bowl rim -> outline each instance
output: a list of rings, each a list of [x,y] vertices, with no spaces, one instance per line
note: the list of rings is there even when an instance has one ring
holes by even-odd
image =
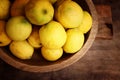
[[[56,71],[64,68],[68,66],[69,66],[77,61],[82,57],[84,56],[82,55],[86,55],[85,54],[89,49],[92,45],[93,41],[94,42],[98,29],[98,22],[97,13],[94,5],[92,1],[93,0],[85,0],[85,2],[86,2],[88,6],[93,19],[93,22],[92,27],[90,31],[90,35],[89,35],[87,40],[83,47],[76,53],[71,57],[68,59],[66,59],[66,60],[59,63],[58,63],[51,65],[47,65],[43,67],[44,66],[38,66],[40,67],[36,66],[31,66],[27,64],[19,62],[18,62],[14,59],[10,57],[11,56],[5,54],[3,50],[0,48],[0,58],[10,65],[18,69],[29,72],[47,72]]]

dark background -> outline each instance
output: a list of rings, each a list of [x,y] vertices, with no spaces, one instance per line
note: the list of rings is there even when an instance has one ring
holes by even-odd
[[[7,64],[2,60],[0,58],[0,80],[36,80],[120,80],[120,0],[93,0],[94,4],[110,4],[111,6],[112,11],[112,15],[113,25],[112,23],[113,31],[113,38],[109,40],[95,40],[95,41],[90,49],[86,54],[85,56],[75,63],[70,66],[58,71],[45,73],[37,73],[25,72],[17,69]]]

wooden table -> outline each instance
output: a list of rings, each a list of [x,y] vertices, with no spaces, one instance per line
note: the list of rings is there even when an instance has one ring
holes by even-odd
[[[94,3],[97,4],[108,4],[112,6],[111,8],[112,10],[112,21],[111,25],[112,27],[111,32],[112,30],[112,35],[110,34],[106,37],[99,38],[99,33],[95,41],[90,49],[85,55],[85,56],[78,61],[72,65],[61,70],[55,72],[41,73],[34,73],[24,72],[17,69],[7,64],[3,61],[0,58],[0,80],[36,80],[63,80],[61,79],[68,80],[120,80],[120,15],[119,15],[120,13],[119,8],[120,10],[119,4],[120,6],[120,0],[111,1],[109,0],[94,0]]]

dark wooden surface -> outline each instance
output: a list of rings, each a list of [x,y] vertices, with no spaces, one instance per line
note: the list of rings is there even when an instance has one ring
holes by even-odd
[[[120,80],[120,5],[120,0],[94,0],[94,3],[97,4],[107,4],[111,5],[112,13],[112,20],[113,34],[111,39],[96,39],[89,51],[85,54],[85,56],[78,61],[72,65],[61,70],[55,72],[41,73],[33,73],[21,71],[7,64],[3,61],[0,58],[0,80],[36,80]]]

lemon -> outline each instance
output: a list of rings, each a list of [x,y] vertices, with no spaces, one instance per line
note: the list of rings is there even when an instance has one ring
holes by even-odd
[[[9,48],[12,54],[18,58],[21,59],[31,59],[32,56],[34,51],[34,48],[29,44],[27,44],[29,43],[25,40],[21,41],[14,41],[10,44]]]
[[[31,23],[37,25],[42,25],[47,23],[53,19],[54,13],[54,9],[52,5],[52,3],[51,3],[47,0],[30,0],[26,6],[25,8],[25,12],[26,16]]]
[[[55,4],[55,8],[62,4],[65,0],[57,0]]]
[[[92,25],[92,18],[90,14],[86,11],[84,11],[83,19],[81,25],[78,27],[81,32],[86,33],[91,29]]]
[[[27,40],[28,40],[29,43],[35,48],[40,48],[41,46],[41,44],[39,36],[39,27],[37,26],[33,26],[32,31],[30,35]]]
[[[10,0],[0,0],[0,19],[4,20],[8,18],[9,14],[10,4]]]
[[[74,53],[81,49],[82,45],[83,47],[84,41],[84,34],[79,31],[79,30],[75,28],[76,29],[71,29],[67,30],[67,39],[65,45],[63,46],[63,50],[67,53]]]
[[[6,24],[6,22],[2,20],[0,20],[0,46],[8,46],[6,45],[10,44],[11,40],[12,41],[7,35],[5,30]]]
[[[58,22],[54,21],[52,21],[47,24],[42,26],[39,31],[40,41],[43,46],[47,48],[54,49],[62,47],[65,43],[66,41],[67,36],[65,30],[62,25]]]
[[[66,0],[62,2],[61,5],[60,5],[56,8],[55,9],[55,17],[57,20],[58,21],[66,28],[74,28],[79,26],[82,21],[83,15],[83,11],[80,5],[75,2],[75,1],[70,0]]]
[[[59,59],[63,54],[63,49],[62,48],[54,49],[50,49],[43,47],[41,49],[41,53],[44,58],[49,61],[55,61]]]
[[[17,16],[15,17],[11,17],[8,21],[6,25],[6,32],[8,36],[9,38],[10,36],[10,39],[18,41],[24,40],[28,38],[32,31],[32,27],[31,23],[29,23],[25,17],[21,16]]]

